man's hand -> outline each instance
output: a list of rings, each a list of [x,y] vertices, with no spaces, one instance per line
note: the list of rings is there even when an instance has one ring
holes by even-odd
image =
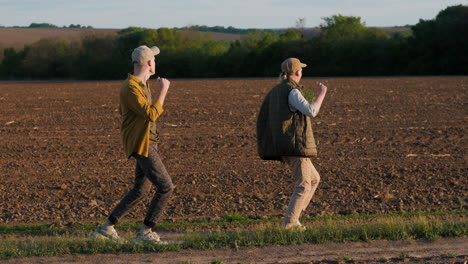
[[[160,102],[161,105],[163,105],[167,93],[170,85],[170,81],[165,78],[158,77],[157,80],[156,80],[159,87],[158,96],[156,100]]]
[[[326,93],[327,89],[327,86],[326,86],[320,82],[318,82],[316,88],[317,86],[317,94],[324,93]]]
[[[316,86],[317,88],[317,96],[314,102],[317,106],[317,109],[320,109],[322,103],[325,97],[327,90],[327,86],[326,86],[320,82],[318,82]]]
[[[168,90],[170,85],[170,81],[165,78],[158,77],[157,80],[158,85],[160,89],[160,91],[165,90],[167,93],[167,89]]]

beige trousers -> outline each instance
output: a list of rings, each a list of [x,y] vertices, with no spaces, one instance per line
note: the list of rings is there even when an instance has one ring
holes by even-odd
[[[295,186],[282,225],[287,226],[298,224],[301,213],[306,209],[311,200],[320,181],[320,176],[309,158],[290,156],[285,156],[282,160],[292,167],[295,179]]]

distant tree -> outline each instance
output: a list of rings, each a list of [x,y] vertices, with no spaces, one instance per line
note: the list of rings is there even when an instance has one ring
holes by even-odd
[[[282,41],[291,41],[298,40],[302,39],[301,34],[297,29],[293,29],[291,28],[281,32],[279,35],[279,40]]]
[[[410,58],[408,67],[408,71],[412,74],[436,74],[437,70],[436,63],[438,54],[436,46],[437,46],[434,36],[435,32],[435,20],[424,20],[420,19],[416,25],[412,27],[413,34],[413,38],[410,39],[409,52]]]
[[[388,47],[386,51],[386,55],[388,56],[387,67],[387,75],[408,75],[412,73],[409,70],[408,66],[411,62],[412,58],[411,51],[410,52],[411,41],[413,37],[412,33],[408,32],[400,33],[393,34]]]
[[[30,28],[58,28],[57,26],[49,23],[31,23],[29,27]]]
[[[62,26],[65,28],[69,28],[73,29],[75,28],[79,29],[84,28],[82,29],[87,28],[94,28],[91,26],[86,26],[78,24],[74,25],[76,24],[71,24],[67,27],[66,26]]]
[[[180,50],[192,47],[192,41],[183,35],[179,30],[167,28],[160,28],[155,32],[157,32],[154,44],[158,44],[158,46],[171,50]]]
[[[75,64],[75,70],[80,79],[111,79],[122,78],[130,68],[131,64],[130,59],[129,61],[130,56],[123,58],[123,55],[120,51],[115,37],[113,36],[98,37],[93,35],[87,35],[82,39],[81,44],[80,52],[77,56]]]
[[[152,29],[148,29],[133,27],[128,28],[118,32],[119,36],[118,40],[121,44],[121,48],[131,50],[140,45],[144,45],[151,46],[156,45],[162,49],[169,50],[179,50],[190,47],[192,46],[191,40],[184,36],[179,30],[166,28]]]
[[[236,40],[229,43],[229,48],[225,53],[221,55],[218,61],[218,75],[228,77],[235,77],[242,76],[239,72],[245,71],[244,66],[245,60],[247,59],[248,51],[242,45],[241,40]]]
[[[339,15],[335,15],[331,17],[327,17],[323,18],[324,22],[320,25],[321,33],[320,38],[321,36],[322,41],[333,42],[358,38],[362,32],[366,29],[365,25],[361,21],[361,17],[345,16]]]
[[[261,55],[274,43],[278,41],[278,37],[272,33],[263,31],[259,31],[257,32],[250,32],[241,39],[230,43],[230,47],[220,60],[222,64],[219,68],[223,69],[223,73],[230,77],[249,76],[262,76],[265,66],[266,66]]]
[[[270,45],[276,41],[277,41],[277,37],[273,34],[269,32],[251,32],[242,38],[242,46],[248,50],[249,51],[259,51],[265,48]]]
[[[305,18],[298,18],[295,23],[295,27],[297,31],[298,31],[300,35],[300,39],[304,39],[305,34],[306,20]]]
[[[70,77],[70,73],[72,72],[72,62],[74,59],[72,55],[74,51],[70,47],[69,42],[62,40],[42,39],[28,46],[25,50],[25,54],[22,63],[22,70],[27,78],[39,78],[43,79],[48,78],[59,78]]]
[[[205,32],[230,33],[228,34],[241,34],[243,35],[252,32],[265,31],[269,32],[273,32],[276,30],[262,29],[257,29],[253,28],[245,29],[236,28],[231,26],[227,27],[219,26],[215,26],[211,27],[203,25],[202,26],[198,25],[191,25],[184,27],[180,28],[176,28],[176,29],[187,30],[193,30]]]
[[[156,30],[150,30],[142,28],[134,27],[129,27],[118,32],[117,45],[118,49],[122,55],[123,58],[130,58],[131,53],[133,49],[140,45],[144,44],[150,46],[155,43],[157,32]]]
[[[22,78],[24,77],[23,73],[24,73],[21,69],[23,58],[24,60],[25,53],[24,49],[20,51],[17,51],[13,48],[6,48],[3,52],[4,56],[0,66],[0,73],[3,78],[9,78],[7,79],[16,78]]]
[[[449,7],[442,11],[436,16],[435,23],[435,35],[439,54],[438,69],[440,74],[468,74],[468,5],[458,5]]]
[[[119,35],[123,35],[132,33],[144,31],[146,29],[139,27],[128,27],[119,31],[118,32]]]
[[[414,37],[411,40],[410,50],[412,59],[408,68],[411,73],[418,74],[468,74],[468,6],[464,5],[450,6],[439,12],[435,19],[431,20],[420,20],[412,29]]]
[[[385,60],[382,56],[385,54],[386,41],[391,37],[381,29],[373,28],[367,28],[359,17],[336,15],[335,16],[323,18],[325,22],[320,26],[321,32],[319,38],[322,54],[327,56],[327,72],[333,73],[339,75],[360,75],[364,74],[369,75],[378,74],[377,72],[385,71],[381,68]]]

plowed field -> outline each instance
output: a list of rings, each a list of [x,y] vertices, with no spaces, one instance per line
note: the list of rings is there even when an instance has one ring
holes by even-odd
[[[467,177],[467,104],[468,77],[435,77],[409,78],[345,78],[319,79],[330,88],[319,115],[313,121],[319,156],[312,161],[321,175],[321,183],[305,215],[367,214],[372,213],[466,209]],[[0,224],[90,222],[100,222],[133,184],[134,161],[125,159],[119,134],[118,93],[121,81],[102,82],[0,82]],[[292,190],[292,171],[282,163],[259,160],[256,151],[255,122],[260,105],[265,95],[278,80],[273,79],[172,80],[163,115],[157,122],[161,136],[160,151],[164,162],[177,187],[173,200],[167,209],[163,221],[176,219],[215,218],[227,212],[237,212],[254,217],[280,216],[284,213]],[[138,220],[144,217],[147,201],[136,208],[126,219]],[[311,89],[317,79],[303,79],[301,83]]]

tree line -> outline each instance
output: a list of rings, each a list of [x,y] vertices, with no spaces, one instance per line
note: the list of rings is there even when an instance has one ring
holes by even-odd
[[[17,26],[13,26],[13,28],[59,28],[59,27],[53,24],[49,23],[34,23],[34,22],[29,25],[30,26],[25,27]],[[71,24],[68,26],[63,26],[63,28],[79,28],[77,29],[86,28],[90,29],[94,27],[89,26],[86,26],[78,24]],[[5,26],[0,26],[0,27],[4,27]]]
[[[306,40],[300,29],[294,28],[278,31],[253,31],[243,35],[242,40],[230,41],[214,40],[205,33],[187,36],[179,30],[166,28],[150,29],[131,27],[119,31],[117,35],[87,35],[78,41],[68,41],[52,39],[43,39],[31,44],[26,45],[20,50],[6,48],[0,51],[0,79],[123,79],[132,69],[130,55],[133,49],[142,44],[149,46],[157,45],[161,49],[161,53],[157,58],[158,75],[173,78],[248,77],[270,77],[279,75],[279,65],[287,57],[298,57],[310,66],[304,69],[304,76],[360,76],[405,75],[468,75],[468,6],[464,5],[450,6],[439,12],[435,18],[430,20],[421,20],[415,25],[411,27],[412,33],[400,33],[390,35],[381,29],[366,27],[360,17],[336,15],[323,19],[318,36]]]
[[[251,32],[255,32],[262,31],[273,32],[277,30],[271,29],[260,29],[252,28],[246,29],[236,28],[231,26],[227,27],[219,26],[214,26],[196,25],[192,25],[184,27],[178,28],[175,29],[185,30],[189,30],[205,32],[230,33],[228,34],[246,34]]]

